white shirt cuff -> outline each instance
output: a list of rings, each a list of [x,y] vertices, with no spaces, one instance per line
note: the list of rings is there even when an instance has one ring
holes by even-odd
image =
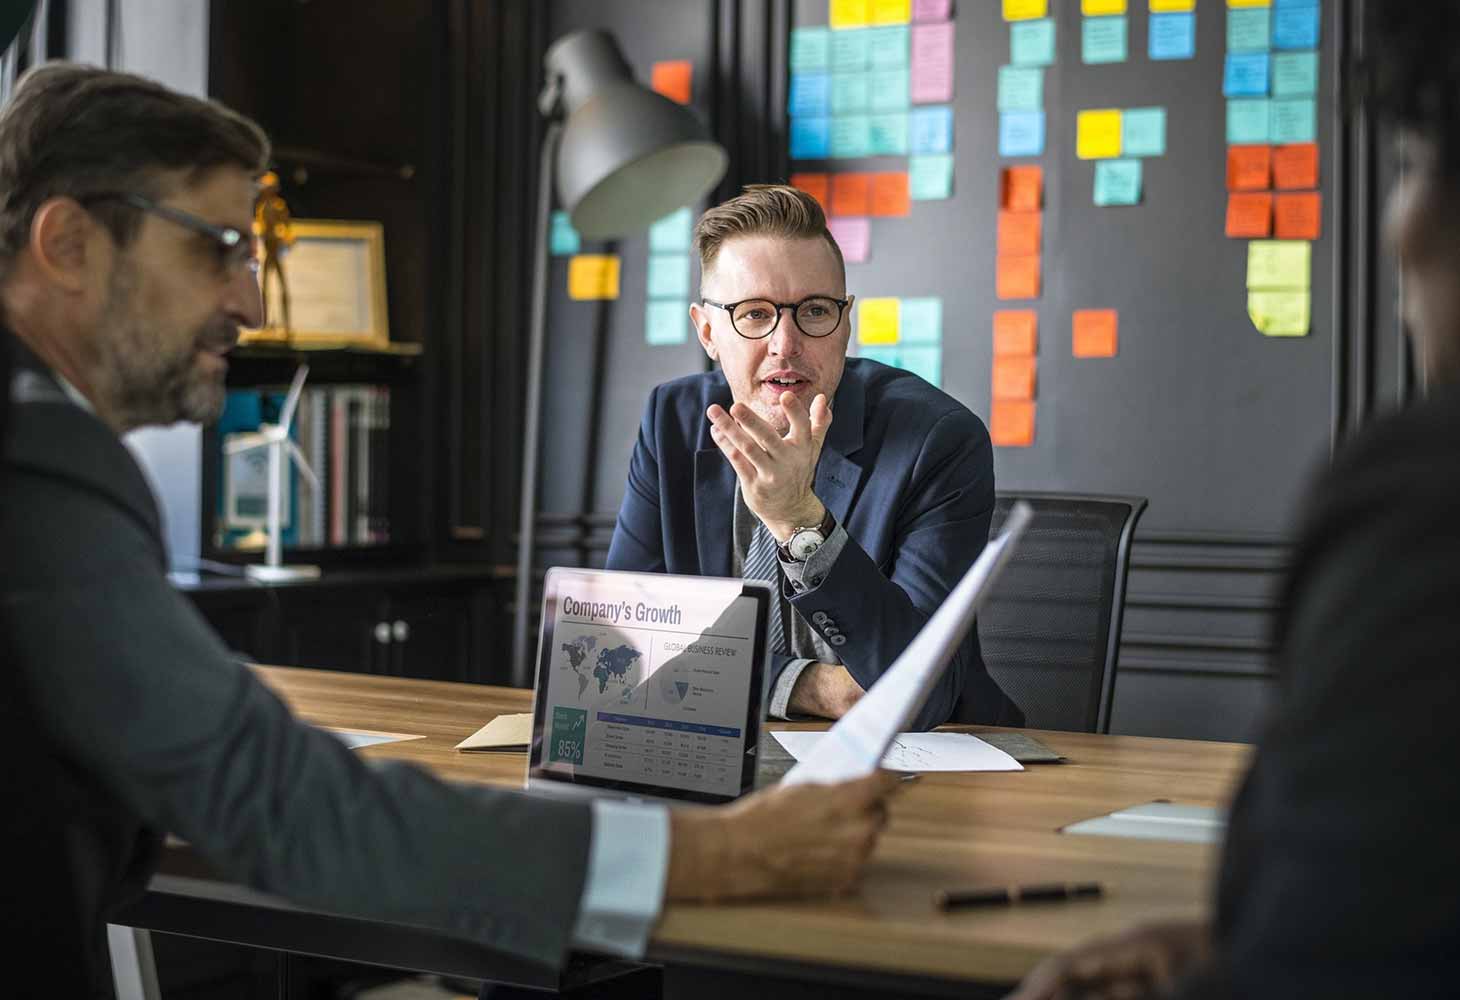
[[[627,958],[641,958],[662,908],[669,860],[670,819],[664,806],[599,799],[592,802],[593,818],[587,879],[572,936],[575,947]]]
[[[782,672],[775,685],[769,708],[770,718],[788,720],[790,711],[789,702],[795,684],[803,670],[815,661],[811,659],[796,659],[789,662]]]

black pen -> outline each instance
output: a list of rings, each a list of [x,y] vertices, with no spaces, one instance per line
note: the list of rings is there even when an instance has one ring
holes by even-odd
[[[940,890],[934,894],[934,904],[942,909],[946,909],[1043,901],[1053,901],[1099,897],[1104,892],[1100,883],[1060,883],[1005,887],[997,887],[967,890]]]

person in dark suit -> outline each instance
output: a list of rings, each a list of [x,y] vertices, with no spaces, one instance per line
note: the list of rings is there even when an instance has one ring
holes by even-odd
[[[145,424],[216,419],[223,401],[226,358],[241,327],[259,324],[261,306],[248,230],[269,144],[255,124],[230,111],[132,76],[53,62],[26,75],[0,119],[0,338],[19,352],[18,369],[4,386],[9,411],[0,469],[0,748],[0,855],[10,873],[0,907],[0,941],[48,976],[47,990],[59,996],[109,995],[102,927],[118,905],[139,892],[156,865],[163,833],[179,835],[228,878],[331,910],[431,927],[553,966],[571,946],[633,955],[641,950],[664,900],[840,890],[853,884],[883,822],[891,778],[755,794],[723,809],[675,812],[623,803],[567,803],[504,790],[446,784],[411,766],[367,764],[329,733],[301,723],[224,645],[168,580],[158,509],[120,434]]]
[[[1363,73],[1372,105],[1400,125],[1406,167],[1391,196],[1387,231],[1403,276],[1405,317],[1428,387],[1427,399],[1357,435],[1313,486],[1307,503],[1277,629],[1279,692],[1275,710],[1232,808],[1219,879],[1215,926],[1160,923],[1052,960],[1031,974],[1016,996],[1021,1000],[1069,997],[1295,998],[1452,997],[1460,993],[1460,853],[1454,848],[1460,815],[1460,747],[1451,728],[1460,716],[1460,256],[1460,10],[1454,3],[1369,3]]]
[[[906,647],[977,557],[987,541],[994,503],[992,448],[984,424],[964,406],[915,375],[865,359],[847,358],[853,297],[847,295],[844,262],[816,199],[790,186],[756,185],[705,214],[696,227],[703,298],[689,309],[700,344],[720,370],[667,382],[650,393],[635,446],[606,566],[612,569],[763,578],[775,583],[781,596],[772,613],[773,664],[770,714],[841,717]],[[950,720],[961,703],[960,721],[1022,726],[1023,716],[989,675],[981,658],[976,631],[970,633],[913,724],[926,729]]]

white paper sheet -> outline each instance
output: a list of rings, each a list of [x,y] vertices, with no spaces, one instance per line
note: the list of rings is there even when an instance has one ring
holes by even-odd
[[[945,732],[899,733],[882,758],[881,768],[902,772],[966,772],[1023,770],[1022,765],[1007,753],[970,734]],[[808,757],[826,733],[813,731],[776,731],[771,734],[785,750],[798,760]]]
[[[1010,511],[1000,537],[990,540],[977,560],[911,643],[864,696],[783,779],[787,784],[814,783],[830,784],[862,777],[874,772],[896,735],[907,728],[973,623],[976,611],[1033,514],[1028,504],[1018,503]]]
[[[1226,812],[1216,808],[1157,801],[1124,809],[1102,816],[1068,825],[1061,832],[1068,834],[1110,836],[1216,844],[1220,842],[1226,830]]]

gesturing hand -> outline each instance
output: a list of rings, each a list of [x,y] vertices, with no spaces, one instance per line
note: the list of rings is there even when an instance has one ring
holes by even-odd
[[[826,512],[813,490],[815,471],[832,416],[826,396],[819,393],[812,401],[809,413],[792,391],[781,394],[779,403],[787,417],[790,429],[784,437],[768,422],[743,403],[734,403],[728,412],[716,403],[707,409],[712,438],[735,470],[746,505],[783,544],[797,527],[817,525]]]

